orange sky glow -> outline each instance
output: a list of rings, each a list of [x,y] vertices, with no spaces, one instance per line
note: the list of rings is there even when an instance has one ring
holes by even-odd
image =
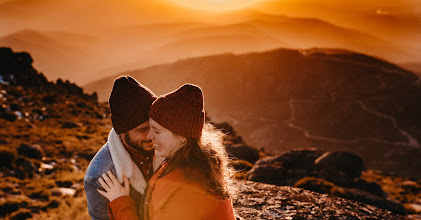
[[[28,51],[35,58],[34,65],[52,80],[64,74],[71,80],[84,84],[101,76],[113,74],[129,69],[136,69],[186,58],[222,53],[243,53],[263,51],[279,48],[304,49],[315,47],[338,48],[364,53],[389,60],[396,63],[421,62],[421,2],[417,0],[377,0],[373,1],[351,0],[338,1],[334,0],[158,0],[151,1],[137,0],[0,0],[0,46],[10,47],[17,51]]]
[[[214,11],[220,11],[233,10],[243,8],[251,5],[259,1],[260,0],[169,0],[176,4],[184,6],[195,9]]]

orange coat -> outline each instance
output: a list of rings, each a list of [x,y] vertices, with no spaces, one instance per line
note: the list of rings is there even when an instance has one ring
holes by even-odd
[[[145,215],[145,220],[158,220],[171,219],[173,220],[182,219],[225,220],[234,220],[235,218],[232,203],[230,199],[223,200],[207,192],[201,185],[192,182],[186,179],[181,169],[176,169],[160,179],[156,180],[154,187],[148,187],[149,190],[152,189],[152,194],[148,209]],[[136,208],[131,197],[125,196],[114,200],[109,203],[109,210],[110,218],[115,220],[138,219]]]

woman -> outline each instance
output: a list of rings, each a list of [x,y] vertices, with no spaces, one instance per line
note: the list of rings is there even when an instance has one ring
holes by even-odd
[[[161,167],[151,179],[147,189],[143,209],[145,220],[173,219],[235,219],[228,186],[232,175],[232,169],[228,167],[228,157],[222,142],[222,133],[218,132],[210,125],[204,122],[205,116],[203,105],[203,97],[202,90],[197,86],[190,84],[186,84],[176,90],[160,97],[153,103],[149,113],[150,131],[148,136],[154,144],[156,155],[166,158]],[[99,181],[106,192],[98,191],[110,200],[109,206],[109,214],[112,219],[137,219],[136,208],[133,201],[129,196],[129,187],[127,178],[124,178],[124,188],[112,174],[105,175]]]

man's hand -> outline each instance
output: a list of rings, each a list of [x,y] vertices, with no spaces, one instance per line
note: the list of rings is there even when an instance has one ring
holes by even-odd
[[[124,186],[121,185],[111,171],[107,171],[109,172],[102,174],[102,178],[98,178],[100,179],[98,180],[101,185],[105,190],[106,191],[104,191],[97,189],[98,192],[109,200],[110,202],[119,197],[124,196],[129,196],[130,194],[130,189],[129,182],[127,178],[128,177],[123,176]]]

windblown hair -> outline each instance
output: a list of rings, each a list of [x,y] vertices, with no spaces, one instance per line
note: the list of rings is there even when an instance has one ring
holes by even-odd
[[[174,154],[170,160],[167,173],[176,168],[184,168],[184,173],[186,178],[192,181],[200,184],[210,193],[223,198],[230,197],[230,186],[234,172],[233,168],[229,164],[229,160],[228,155],[223,144],[223,139],[225,135],[220,131],[216,130],[214,126],[209,123],[205,123],[202,132],[202,136],[196,139],[190,138],[187,139],[187,144],[176,152]]]

